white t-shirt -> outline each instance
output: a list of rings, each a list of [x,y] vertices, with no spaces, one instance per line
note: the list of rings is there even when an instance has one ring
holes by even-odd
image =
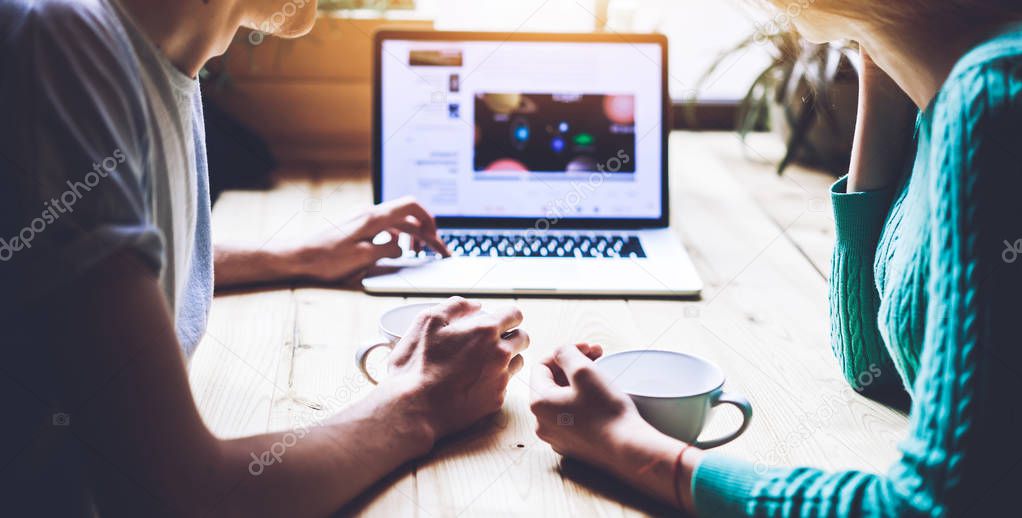
[[[131,248],[157,270],[183,347],[190,355],[203,335],[212,292],[209,198],[201,99],[198,82],[176,69],[135,26],[128,15],[110,0],[57,0],[30,2],[19,0],[13,4],[28,5],[23,23],[10,33],[11,56],[23,52],[17,62],[7,63],[14,92],[4,94],[5,113],[23,124],[14,136],[0,140],[0,152],[13,185],[3,190],[17,210],[4,220],[0,240],[0,268],[16,273],[20,294],[30,300],[43,298],[121,248]]]
[[[158,274],[184,351],[189,355],[202,338],[213,289],[209,193],[199,84],[173,67],[111,0],[0,0],[0,293],[4,360],[0,364],[0,403],[10,417],[0,429],[0,440],[10,451],[0,468],[0,485],[6,512],[13,516],[90,516],[99,508],[93,483],[126,484],[112,493],[126,494],[137,481],[96,455],[76,432],[75,423],[88,417],[68,412],[70,406],[87,414],[90,394],[72,393],[56,370],[52,345],[38,339],[53,310],[46,305],[67,284],[117,251],[132,250]],[[131,368],[130,358],[124,358],[124,368]]]

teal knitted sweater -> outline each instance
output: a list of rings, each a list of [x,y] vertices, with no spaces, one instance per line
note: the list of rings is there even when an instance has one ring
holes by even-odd
[[[962,516],[975,517],[1022,516],[1022,461],[1022,196],[1022,28],[1016,28],[981,44],[961,58],[931,105],[918,116],[917,152],[911,172],[899,186],[883,192],[847,193],[842,179],[831,190],[837,228],[831,280],[832,347],[849,383],[860,389],[859,381],[901,380],[912,396],[910,431],[899,447],[901,458],[884,474],[854,471],[830,472],[809,468],[766,468],[713,453],[706,456],[693,477],[692,489],[699,517],[790,516]],[[876,370],[899,376],[875,376]]]

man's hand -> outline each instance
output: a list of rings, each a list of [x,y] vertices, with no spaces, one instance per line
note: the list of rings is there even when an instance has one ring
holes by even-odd
[[[416,250],[424,243],[446,258],[451,253],[440,238],[434,218],[428,211],[411,197],[405,197],[375,206],[342,226],[339,232],[332,231],[293,252],[297,276],[326,281],[340,280],[361,273],[375,265],[380,259],[401,257],[402,252],[397,239],[401,233],[410,234]],[[374,243],[374,238],[384,232],[390,234],[390,240],[381,244]]]
[[[326,282],[332,282],[361,275],[383,258],[397,258],[403,254],[396,238],[402,233],[409,234],[417,250],[425,243],[446,258],[451,253],[440,238],[434,218],[410,196],[378,205],[339,227],[297,245],[292,244],[258,250],[251,247],[220,244],[215,249],[215,276],[218,287],[302,278]],[[382,233],[389,233],[389,241],[378,244],[373,240]]]
[[[481,312],[479,305],[459,297],[453,298],[419,315],[412,327],[395,347],[389,358],[389,376],[382,385],[399,386],[411,391],[415,408],[409,409],[422,418],[436,439],[464,429],[484,417],[500,410],[510,378],[520,370],[524,363],[520,353],[529,346],[529,336],[518,327],[524,318],[517,308],[507,308],[491,313]]]

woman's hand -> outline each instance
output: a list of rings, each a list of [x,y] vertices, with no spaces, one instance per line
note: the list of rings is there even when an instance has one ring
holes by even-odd
[[[500,410],[503,404],[506,388],[512,376],[522,369],[524,362],[520,353],[528,347],[530,339],[526,332],[518,327],[523,322],[523,315],[517,308],[511,307],[491,312],[481,312],[478,304],[459,297],[454,297],[418,316],[413,326],[389,355],[389,376],[381,386],[396,387],[401,392],[410,394],[411,405],[406,415],[421,418],[434,440],[466,428],[482,418]]]
[[[557,453],[589,463],[613,474],[638,489],[666,503],[694,512],[691,485],[692,476],[701,460],[702,452],[661,433],[643,419],[629,396],[618,390],[596,369],[593,361],[604,353],[599,345],[583,344],[559,348],[553,356],[534,369],[532,380],[534,395],[531,408],[538,421],[537,435],[552,446]]]
[[[532,385],[534,392],[531,408],[538,421],[537,435],[559,453],[611,470],[615,464],[613,446],[626,430],[649,426],[641,417],[629,396],[611,386],[610,382],[596,369],[593,361],[604,354],[601,346],[582,343],[575,346],[564,346],[533,370]]]

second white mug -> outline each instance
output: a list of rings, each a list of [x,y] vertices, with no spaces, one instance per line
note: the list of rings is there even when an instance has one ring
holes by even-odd
[[[716,447],[734,440],[746,430],[752,418],[752,406],[744,396],[723,392],[725,377],[721,369],[711,362],[695,356],[671,351],[655,350],[633,350],[607,355],[597,360],[597,368],[616,386],[628,394],[635,403],[641,416],[654,427],[665,434],[704,449]],[[739,408],[744,418],[737,431],[722,437],[701,441],[697,440],[708,420],[711,409],[722,404],[729,404]]]
[[[392,349],[412,325],[416,317],[424,311],[435,306],[436,302],[418,303],[399,306],[387,311],[380,317],[379,330],[382,341],[364,345],[356,352],[355,361],[357,366],[366,378],[373,384],[379,384],[378,380],[370,373],[366,363],[370,354],[377,349],[383,348]]]

